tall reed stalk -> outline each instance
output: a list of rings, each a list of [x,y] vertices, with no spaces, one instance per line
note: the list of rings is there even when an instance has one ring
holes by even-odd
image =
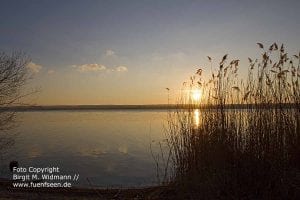
[[[184,87],[183,91],[191,91],[197,89],[202,91],[202,99],[198,102],[192,99],[190,94],[183,94],[178,104],[178,110],[169,113],[167,131],[167,141],[170,152],[169,175],[169,183],[180,191],[184,199],[283,199],[300,197],[300,90],[299,83],[300,71],[299,60],[300,54],[289,57],[282,44],[280,48],[275,42],[266,51],[262,44],[258,43],[262,53],[261,58],[255,60],[250,58],[247,78],[241,78],[238,74],[239,60],[229,61],[226,54],[218,65],[218,72],[212,72],[210,80],[204,80],[202,69],[198,69],[196,73]],[[212,65],[212,59],[208,57]]]

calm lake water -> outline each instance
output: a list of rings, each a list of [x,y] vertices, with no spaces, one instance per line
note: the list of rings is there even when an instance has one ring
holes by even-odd
[[[12,176],[7,166],[11,160],[17,160],[20,166],[27,167],[31,166],[38,167],[47,167],[58,166],[63,174],[71,174],[78,173],[80,176],[79,181],[75,184],[84,186],[88,185],[87,177],[93,185],[102,186],[139,186],[155,184],[156,171],[155,164],[150,152],[150,145],[151,141],[161,141],[164,137],[164,132],[163,128],[166,123],[167,115],[167,111],[147,110],[117,110],[112,111],[45,111],[23,112],[17,113],[18,126],[9,132],[13,135],[14,144],[6,150],[6,153],[1,152],[0,171],[0,177],[11,178]]]

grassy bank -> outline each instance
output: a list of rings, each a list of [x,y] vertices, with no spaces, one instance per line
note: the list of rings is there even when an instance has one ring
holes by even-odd
[[[20,199],[41,200],[39,199],[48,200],[60,199],[67,200],[76,200],[87,199],[91,200],[95,199],[100,200],[143,200],[147,199],[160,200],[167,200],[176,199],[176,196],[174,192],[173,188],[160,186],[149,187],[127,188],[102,188],[86,187],[82,188],[78,187],[66,188],[16,188],[12,187],[12,181],[0,179],[0,200]]]
[[[295,199],[300,198],[300,94],[299,79],[300,75],[299,60],[300,55],[288,56],[283,45],[279,48],[276,42],[266,49],[258,42],[262,56],[258,59],[249,59],[249,68],[247,77],[238,76],[239,60],[229,60],[226,54],[218,64],[216,72],[212,70],[208,80],[204,78],[202,69],[198,69],[195,75],[191,77],[189,82],[184,83],[183,92],[179,104],[189,105],[189,109],[179,109],[169,113],[167,132],[167,142],[169,153],[165,156],[162,168],[164,176],[164,182],[176,188],[184,199]],[[195,90],[201,91],[201,99],[196,101],[192,97]],[[245,105],[243,111],[234,105]],[[213,60],[208,56],[210,63],[213,70]],[[209,109],[196,109],[204,105]],[[236,109],[225,110],[229,106]]]

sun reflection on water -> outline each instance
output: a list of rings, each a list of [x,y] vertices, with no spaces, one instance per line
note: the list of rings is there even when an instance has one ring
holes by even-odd
[[[199,109],[195,109],[194,112],[194,121],[193,119],[195,127],[199,127],[200,123],[200,114]]]

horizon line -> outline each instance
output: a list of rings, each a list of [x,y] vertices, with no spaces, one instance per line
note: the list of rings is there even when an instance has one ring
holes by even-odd
[[[151,109],[155,110],[178,109],[221,109],[219,108],[228,109],[247,109],[251,108],[256,107],[264,109],[277,108],[296,108],[300,105],[296,103],[284,103],[280,104],[276,104],[235,104],[215,105],[193,104],[128,104],[107,104],[77,105],[20,105],[0,106],[0,111],[33,111],[46,110],[44,111],[51,110],[116,110],[127,109],[131,110],[138,109]]]

